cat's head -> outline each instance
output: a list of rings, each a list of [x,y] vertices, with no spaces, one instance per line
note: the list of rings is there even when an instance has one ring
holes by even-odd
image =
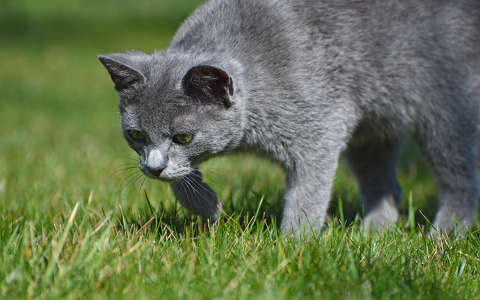
[[[166,181],[178,180],[191,173],[199,162],[219,153],[234,149],[239,144],[243,134],[241,106],[236,96],[237,90],[233,76],[218,64],[211,61],[202,62],[183,55],[171,55],[166,52],[149,55],[138,52],[131,52],[124,54],[116,54],[98,57],[108,71],[120,96],[120,110],[123,133],[130,147],[139,154],[139,168],[149,177]]]

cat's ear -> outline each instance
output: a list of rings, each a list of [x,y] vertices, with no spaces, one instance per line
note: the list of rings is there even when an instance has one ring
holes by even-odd
[[[182,86],[186,94],[191,97],[204,102],[212,102],[221,104],[228,108],[233,104],[230,98],[234,95],[234,90],[232,78],[222,69],[208,65],[200,65],[194,67],[187,72],[182,81]]]
[[[99,55],[98,58],[105,67],[109,73],[115,85],[115,89],[119,92],[127,90],[134,86],[136,84],[145,82],[146,78],[140,71],[133,67],[131,63],[126,62],[128,59],[123,58],[119,55],[113,55],[107,56]]]

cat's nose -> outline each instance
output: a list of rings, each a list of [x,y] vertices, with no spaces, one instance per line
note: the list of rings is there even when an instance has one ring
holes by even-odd
[[[155,177],[159,177],[167,165],[165,157],[160,150],[156,149],[154,149],[150,151],[150,152],[147,159],[145,168],[147,172],[151,175]]]

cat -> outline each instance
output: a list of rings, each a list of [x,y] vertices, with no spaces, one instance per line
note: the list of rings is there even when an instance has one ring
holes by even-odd
[[[150,55],[137,51],[98,57],[109,73],[120,96],[121,123],[126,140],[139,156],[139,168],[149,177],[169,182],[177,199],[193,213],[216,221],[222,208],[218,196],[203,180],[197,166],[212,156],[239,151],[254,151],[279,163],[286,172],[286,190],[281,227],[286,232],[299,233],[306,230],[318,230],[324,224],[340,153],[345,150],[348,163],[357,179],[365,210],[364,225],[369,228],[382,228],[397,221],[401,190],[396,174],[396,163],[399,146],[406,135],[412,135],[432,167],[438,181],[439,207],[434,224],[436,229],[447,232],[453,228],[455,222],[470,227],[476,218],[478,193],[476,169],[476,147],[480,94],[480,2],[473,0],[403,0],[211,0],[196,10],[179,29],[168,49]]]

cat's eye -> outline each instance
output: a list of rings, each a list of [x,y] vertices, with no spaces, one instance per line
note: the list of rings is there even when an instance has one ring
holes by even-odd
[[[173,141],[178,144],[183,145],[189,144],[193,139],[193,135],[191,134],[178,134],[173,137]]]
[[[141,131],[135,130],[128,130],[127,133],[130,138],[137,141],[144,141],[148,138],[147,137],[146,133]]]

